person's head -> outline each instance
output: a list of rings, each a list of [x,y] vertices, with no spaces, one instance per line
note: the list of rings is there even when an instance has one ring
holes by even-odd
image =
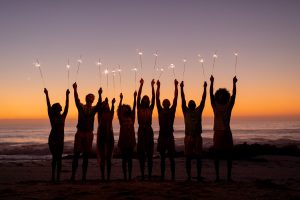
[[[131,108],[129,105],[125,104],[122,106],[124,117],[130,117],[131,115],[131,111],[132,113]]]
[[[86,104],[92,104],[95,98],[96,97],[92,94],[90,93],[87,95],[86,96],[85,100],[86,98]]]
[[[218,104],[224,105],[228,103],[230,99],[230,94],[227,89],[223,88],[221,88],[217,90],[215,94],[215,99]]]
[[[164,99],[162,103],[162,104],[165,109],[169,109],[170,105],[170,101],[168,99]]]
[[[103,110],[104,112],[108,112],[110,110],[108,100],[108,98],[106,97],[104,102],[103,103]]]
[[[191,100],[190,100],[188,104],[188,108],[191,110],[195,110],[196,106],[196,105],[195,101]]]
[[[143,97],[141,101],[141,103],[142,107],[146,108],[150,106],[150,100],[148,96],[146,95],[144,96]]]
[[[60,113],[62,110],[62,108],[60,104],[58,103],[54,103],[51,107],[53,112],[55,115],[60,114]]]

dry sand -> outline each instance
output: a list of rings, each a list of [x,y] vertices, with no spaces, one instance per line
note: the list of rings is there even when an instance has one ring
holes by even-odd
[[[162,182],[159,179],[159,159],[154,159],[154,178],[150,181],[140,181],[138,176],[139,174],[138,162],[134,159],[133,174],[134,179],[128,183],[122,180],[121,164],[120,159],[113,159],[112,178],[111,182],[101,182],[99,169],[96,159],[91,159],[88,170],[87,183],[80,182],[81,172],[80,167],[77,175],[78,179],[74,184],[68,181],[71,171],[71,159],[63,160],[62,181],[58,184],[53,184],[49,182],[50,176],[50,160],[41,161],[7,162],[0,163],[0,199],[109,199],[300,199],[300,157],[282,156],[261,156],[250,160],[239,160],[234,162],[233,171],[233,178],[234,182],[228,182],[224,179],[226,176],[226,172],[225,162],[222,162],[221,171],[222,182],[214,183],[214,174],[213,161],[209,159],[203,159],[203,172],[202,174],[205,178],[203,182],[198,182],[194,179],[189,182],[185,181],[186,177],[183,158],[176,158],[176,182],[170,181],[169,164],[167,161],[167,166],[166,181]],[[193,175],[195,175],[195,163],[193,163]]]

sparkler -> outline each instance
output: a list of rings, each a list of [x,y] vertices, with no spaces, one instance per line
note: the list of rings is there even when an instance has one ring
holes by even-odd
[[[136,89],[136,85],[137,71],[138,69],[137,68],[133,68],[132,71],[134,71],[135,77],[134,81],[135,85],[135,91]]]
[[[183,81],[184,79],[185,74],[186,64],[187,60],[185,59],[181,60],[183,61]]]
[[[115,75],[116,71],[114,70],[110,71],[112,72],[113,86],[113,94],[115,98]]]
[[[43,74],[41,68],[41,64],[40,64],[38,59],[36,59],[36,62],[34,64],[35,67],[39,69],[40,76],[43,84],[44,89],[45,87],[45,82],[43,76]]]
[[[143,52],[142,51],[138,51],[139,59],[141,71],[141,76],[142,78],[143,67],[142,62],[142,58]]]
[[[106,75],[107,88],[108,90],[108,76],[109,72],[107,67],[104,71],[105,76]]]
[[[80,54],[80,57],[77,61],[77,69],[75,82],[77,82],[77,80],[79,72],[80,66],[82,63],[82,58]]]
[[[164,71],[164,69],[162,68],[160,68],[160,73],[158,79],[159,80],[162,75]]]
[[[218,56],[216,53],[216,51],[213,55],[213,61],[212,72],[212,76],[214,72],[214,68],[216,59]]]
[[[198,61],[201,63],[203,75],[204,79],[207,79],[205,77],[204,64],[204,59],[202,58]]]
[[[170,64],[169,68],[172,69],[174,78],[175,80],[175,65],[174,64]]]
[[[101,68],[102,64],[100,60],[100,57],[98,61],[96,64],[98,66],[99,78],[99,83],[101,87]]]
[[[69,74],[70,70],[70,66],[71,67],[69,63],[69,57],[68,60],[66,67],[67,69],[67,74],[68,84],[68,88],[69,90],[70,80],[70,72]]]
[[[236,73],[237,63],[238,53],[236,52],[234,53],[235,59],[235,75],[236,77]]]
[[[156,51],[153,55],[155,58],[154,65],[154,67],[153,70],[154,68],[153,73],[153,77],[155,77],[156,70],[158,55],[158,51]]]
[[[121,71],[122,71],[120,65],[118,66],[119,68],[118,67],[117,71],[119,75],[119,81],[121,93],[122,93],[122,84]]]

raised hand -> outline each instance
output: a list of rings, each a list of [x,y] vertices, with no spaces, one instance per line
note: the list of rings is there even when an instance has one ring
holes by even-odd
[[[114,104],[116,101],[114,97],[112,100],[112,104]]]
[[[234,76],[233,81],[234,85],[238,80],[236,76]]]
[[[141,77],[140,84],[143,85],[144,83],[144,81]]]
[[[76,91],[77,87],[77,85],[76,81],[73,85],[73,87]]]
[[[179,83],[176,78],[174,81],[175,86],[178,86],[178,82]]]
[[[135,99],[137,95],[137,91],[135,91],[134,93],[134,97]]]
[[[184,82],[183,80],[180,84],[180,87],[183,88],[184,86]]]
[[[123,94],[121,92],[120,94],[120,98],[122,101],[123,97]]]
[[[157,83],[156,83],[159,88],[160,86],[160,82],[161,81],[157,80]]]
[[[205,89],[207,86],[207,82],[205,81],[203,86],[204,86]]]
[[[69,95],[70,94],[70,90],[68,88],[66,91],[66,95]]]
[[[211,75],[210,80],[212,82],[214,82],[214,78],[213,75]]]
[[[98,89],[98,94],[101,95],[103,91],[101,86],[99,90]]]
[[[155,82],[154,78],[153,80],[152,78],[151,85],[152,86],[154,86]]]
[[[48,91],[45,87],[44,89],[44,93],[47,95],[48,95]]]

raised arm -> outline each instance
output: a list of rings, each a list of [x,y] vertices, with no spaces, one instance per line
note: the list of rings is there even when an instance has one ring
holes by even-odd
[[[182,81],[180,85],[181,89],[181,93],[182,105],[182,111],[185,112],[187,111],[186,100],[185,99],[184,88],[183,90],[184,86],[184,82]]]
[[[174,96],[172,107],[172,109],[175,109],[175,111],[177,106],[178,92],[178,82],[175,78],[174,83],[175,87]]]
[[[44,92],[46,96],[46,101],[47,105],[48,115],[50,118],[51,110],[51,106],[49,97],[48,92],[49,91],[45,88],[44,87]]]
[[[135,90],[134,95],[134,99],[132,111],[132,117],[133,123],[135,120],[135,116],[136,110],[135,112],[136,108],[136,99],[137,93]]]
[[[155,82],[153,78],[151,82],[152,92],[152,96],[150,108],[151,109],[153,110],[155,105],[155,93],[154,86]]]
[[[74,92],[74,96],[76,107],[79,109],[81,106],[80,100],[78,96],[77,88],[77,84],[76,81],[73,85]]]
[[[206,96],[206,92],[207,84],[205,80],[203,87],[203,92],[202,99],[198,108],[200,111],[203,111],[205,104]]]
[[[210,78],[211,83],[210,84],[210,98],[211,104],[214,109],[215,106],[215,98],[213,93],[214,91],[213,86],[214,82],[214,78],[212,75]]]
[[[114,114],[114,105],[116,101],[114,97],[112,100],[111,112],[110,110],[112,118],[113,120]]]
[[[138,110],[141,104],[141,97],[142,89],[144,82],[144,81],[142,78],[140,81],[140,86],[138,91],[137,102],[137,106]]]
[[[162,109],[161,103],[160,100],[160,82],[158,79],[157,83],[156,98],[156,103],[158,111],[161,111]]]
[[[230,109],[232,109],[234,105],[236,96],[236,83],[238,80],[236,77],[236,75],[233,79],[233,87],[232,96],[231,96],[229,105]]]
[[[117,112],[118,118],[122,117],[120,116],[121,112],[122,101],[123,99],[123,95],[124,94],[120,93],[120,100]]]
[[[103,91],[101,86],[98,91],[98,100],[96,106],[95,112],[101,111],[100,110],[102,106],[102,95]]]
[[[66,117],[68,112],[69,104],[69,96],[70,92],[69,89],[67,89],[66,94],[66,99],[65,106],[63,114],[64,117]]]

